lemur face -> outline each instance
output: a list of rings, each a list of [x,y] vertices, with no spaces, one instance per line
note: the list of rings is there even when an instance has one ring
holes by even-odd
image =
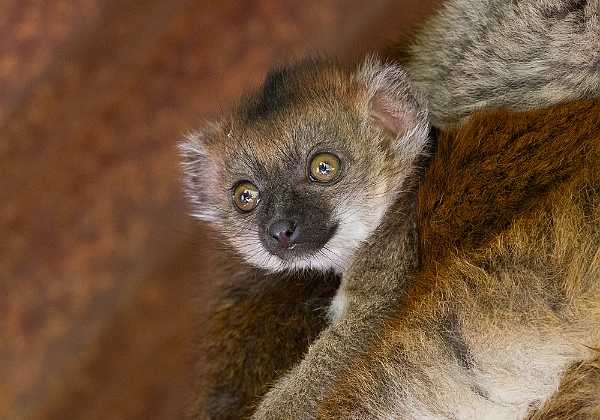
[[[428,127],[423,103],[411,93],[403,73],[398,69],[370,61],[354,72],[340,70],[328,63],[305,61],[293,68],[270,73],[262,87],[249,95],[225,118],[202,133],[191,136],[183,146],[187,186],[198,217],[212,222],[232,246],[251,264],[271,270],[312,268],[343,271],[355,250],[377,227],[383,215],[394,200],[411,163],[426,142]],[[400,78],[391,92],[381,93],[392,82],[385,79],[386,68],[388,77]]]

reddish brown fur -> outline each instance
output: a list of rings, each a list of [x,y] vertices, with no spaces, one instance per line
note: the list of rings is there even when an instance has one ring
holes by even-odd
[[[425,293],[434,283],[430,279],[448,259],[456,255],[465,258],[485,251],[496,237],[512,225],[515,221],[553,206],[552,199],[561,199],[561,195],[549,194],[574,177],[585,177],[584,172],[594,171],[599,146],[598,133],[600,129],[600,102],[596,100],[581,100],[548,108],[520,113],[513,113],[505,109],[479,113],[457,134],[446,133],[440,136],[438,150],[420,190],[419,207],[420,258],[423,272],[413,289],[413,296]]]
[[[339,279],[326,274],[288,276],[284,275],[267,276],[259,270],[240,263],[234,267],[229,264],[222,265],[230,268],[227,283],[218,297],[213,297],[214,306],[208,319],[203,320],[207,332],[202,339],[200,352],[203,360],[197,371],[198,380],[194,393],[196,399],[189,416],[194,419],[249,419],[254,407],[271,383],[290,369],[294,362],[298,361],[309,345],[326,325],[325,313],[339,284]],[[255,272],[254,281],[249,274],[250,270]]]
[[[599,101],[579,101],[568,104],[517,114],[502,109],[477,115],[456,136],[448,134],[441,136],[438,151],[419,195],[421,247],[420,253],[423,267],[430,267],[436,262],[441,263],[452,251],[475,252],[487,246],[490,240],[513,223],[515,218],[530,214],[547,205],[548,191],[574,176],[578,176],[588,154],[595,152],[594,144],[598,135],[598,119],[590,118],[591,115],[600,115]]]
[[[447,322],[470,327],[466,334],[476,335],[485,329],[486,313],[478,313],[476,307],[511,308],[509,319],[493,318],[510,340],[511,322],[535,322],[545,326],[545,315],[557,311],[559,319],[577,308],[580,291],[590,287],[597,294],[598,284],[579,284],[580,278],[567,275],[572,267],[560,262],[554,267],[547,251],[560,244],[553,243],[552,233],[562,229],[563,217],[582,214],[592,235],[591,250],[598,246],[598,220],[589,220],[598,211],[600,184],[600,100],[583,100],[515,115],[503,109],[477,115],[456,136],[446,135],[441,138],[439,148],[421,189],[419,201],[419,222],[421,237],[421,273],[409,290],[407,299],[365,356],[359,359],[344,379],[338,383],[320,409],[318,418],[348,418],[364,412],[368,400],[385,412],[386,404],[393,404],[383,396],[392,384],[386,366],[397,366],[396,379],[405,382],[410,393],[413,375],[420,375],[418,365],[427,360],[444,368],[445,345],[438,335],[440,326]],[[591,418],[583,414],[588,409],[597,414],[600,393],[590,399],[590,390],[598,385],[597,364],[586,363],[584,367],[574,367],[565,374],[561,390],[534,419],[557,419],[561,412],[573,410],[560,404],[570,404],[576,411],[570,418]],[[518,269],[548,270],[546,283],[486,284],[474,284],[463,278],[465,266],[462,261],[489,271]],[[565,258],[567,263],[578,257],[576,248]],[[449,357],[449,372],[456,368]],[[585,385],[579,392],[575,386],[578,382]],[[529,321],[513,321],[520,315]],[[425,397],[435,404],[436,396]],[[597,326],[597,320],[592,319],[587,322]],[[438,354],[443,360],[433,360]],[[587,406],[579,409],[576,404]]]

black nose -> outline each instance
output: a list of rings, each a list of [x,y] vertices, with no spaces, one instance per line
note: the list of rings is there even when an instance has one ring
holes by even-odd
[[[277,241],[278,246],[282,248],[289,249],[293,248],[296,245],[299,234],[299,231],[297,222],[293,220],[277,220],[270,225],[268,229],[268,233],[270,237]]]

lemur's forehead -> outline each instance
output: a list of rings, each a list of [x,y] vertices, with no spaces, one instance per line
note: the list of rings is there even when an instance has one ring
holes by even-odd
[[[349,71],[342,71],[327,63],[304,62],[293,67],[279,69],[268,73],[262,86],[248,93],[243,99],[240,117],[249,121],[266,118],[282,109],[294,107],[309,102],[317,102],[325,100],[346,98],[358,94],[358,85]]]
[[[304,108],[301,112],[291,112],[270,120],[243,126],[238,131],[234,127],[231,133],[232,140],[236,142],[241,151],[257,157],[259,160],[284,159],[299,159],[316,151],[334,151],[347,146],[352,137],[356,137],[361,128],[361,124],[357,117],[340,110],[316,106]]]
[[[316,75],[314,67],[285,69],[270,73],[261,87],[249,93],[232,111],[223,128],[225,133],[224,140],[228,145],[229,155],[235,166],[239,163],[253,170],[260,166],[267,171],[294,164],[305,165],[312,153],[327,151],[334,152],[344,148],[349,143],[350,137],[356,136],[364,119],[364,106],[361,107],[361,93],[357,83],[351,83],[349,73],[336,70],[323,64]]]

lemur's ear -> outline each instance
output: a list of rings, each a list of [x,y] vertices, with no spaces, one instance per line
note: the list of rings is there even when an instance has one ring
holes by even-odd
[[[393,141],[402,143],[403,148],[408,145],[401,139],[406,135],[416,130],[421,134],[427,134],[429,129],[427,106],[424,96],[415,88],[411,85],[406,71],[394,64],[383,63],[377,59],[371,57],[366,59],[359,70],[360,75],[367,87],[369,98],[369,111],[374,120],[387,132],[393,137]]]
[[[217,183],[219,167],[206,148],[206,144],[211,142],[218,134],[218,129],[210,125],[206,130],[200,132],[187,135],[186,140],[178,145],[181,158],[181,166],[183,173],[183,178],[184,188],[193,206],[192,215],[200,220],[209,221],[219,221],[218,204],[219,199],[217,196],[218,187]]]

